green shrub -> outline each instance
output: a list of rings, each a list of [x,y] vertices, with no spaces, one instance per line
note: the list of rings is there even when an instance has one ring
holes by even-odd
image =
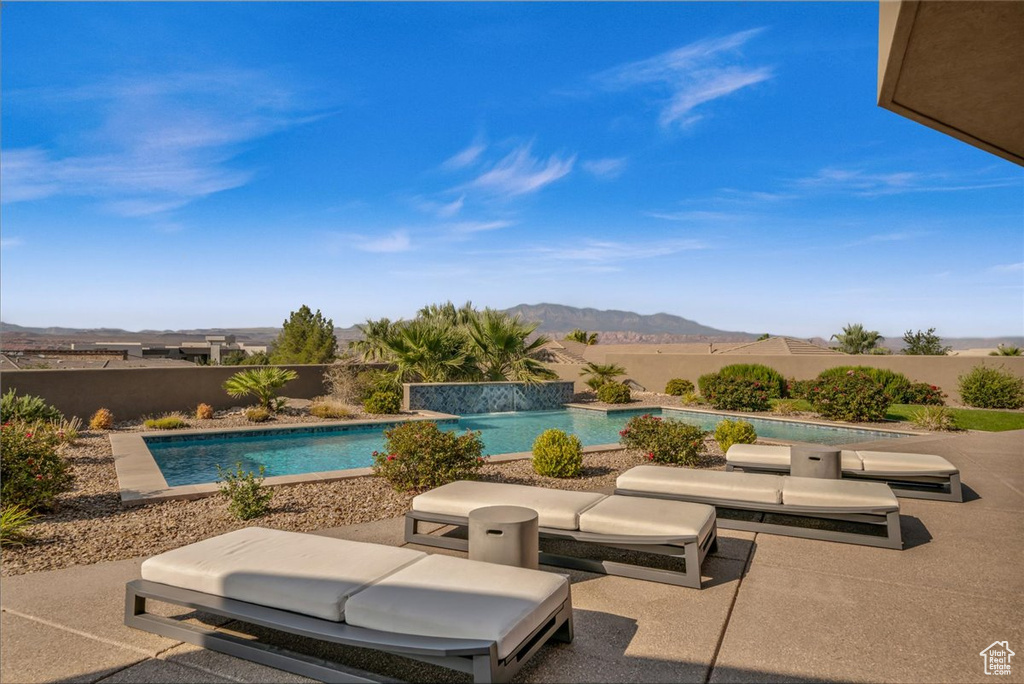
[[[911,415],[911,421],[916,427],[930,431],[954,431],[959,429],[955,416],[951,410],[944,406],[926,405]]]
[[[865,373],[852,369],[839,376],[826,378],[818,382],[811,392],[811,401],[814,409],[825,418],[855,422],[884,420],[891,401],[881,384]]]
[[[273,412],[280,411],[285,401],[277,396],[277,391],[286,384],[298,378],[298,374],[294,371],[277,367],[266,366],[244,370],[234,374],[223,383],[223,387],[227,394],[234,398],[253,396],[257,399],[259,405]]]
[[[373,453],[375,475],[385,478],[397,491],[420,491],[438,487],[457,480],[472,479],[483,462],[482,455],[483,445],[478,432],[467,431],[462,435],[440,430],[436,424],[428,421],[409,421],[385,431],[386,451]]]
[[[602,402],[612,404],[622,404],[630,402],[631,398],[631,393],[629,387],[623,383],[609,382],[598,387],[597,392],[597,399]]]
[[[904,394],[902,401],[893,403],[898,403],[918,405],[944,406],[946,396],[938,386],[927,384],[929,383],[912,383]]]
[[[272,418],[273,414],[269,409],[261,406],[255,406],[245,409],[244,414],[245,418],[250,422],[257,423],[267,422]]]
[[[748,411],[767,411],[770,407],[769,392],[760,381],[735,377],[725,377],[718,375],[714,375],[707,379],[702,387],[702,393],[707,401],[716,409],[721,410]]]
[[[704,444],[703,440],[706,433],[698,426],[671,419],[666,419],[648,414],[644,414],[630,419],[620,434],[621,442],[626,448],[639,450],[645,453],[649,460],[661,463],[676,463],[691,466],[698,464]]]
[[[759,383],[767,392],[769,399],[786,397],[787,382],[782,375],[770,367],[760,364],[733,364],[721,368],[717,374],[720,378],[735,378]]]
[[[717,425],[713,436],[724,454],[734,444],[755,444],[757,437],[756,432],[752,424],[748,422],[740,420],[729,420],[727,419],[722,421]]]
[[[1016,376],[1000,366],[999,369],[978,365],[966,374],[958,378],[959,393],[965,405],[981,408],[994,408],[1015,409],[1024,407],[1024,379]]]
[[[258,478],[252,471],[243,471],[241,462],[237,462],[235,473],[222,470],[218,464],[217,469],[220,483],[219,490],[222,495],[229,500],[228,509],[230,513],[240,520],[248,520],[262,516],[268,512],[270,502],[273,496],[273,491],[264,486],[264,480],[265,466],[260,465]]]
[[[17,396],[13,388],[0,397],[0,422],[20,421],[30,423],[41,421],[58,421],[63,420],[64,416],[58,409],[48,404],[41,397],[30,395]]]
[[[680,403],[684,405],[699,405],[704,403],[700,396],[693,392],[689,392],[683,394],[680,398]]]
[[[214,418],[214,410],[211,405],[204,403],[200,403],[197,407],[195,414],[196,420],[209,420]]]
[[[400,413],[402,400],[401,396],[396,392],[384,390],[377,390],[370,397],[366,399],[363,405],[365,411],[370,414],[395,414]]]
[[[348,408],[338,401],[326,397],[322,397],[313,401],[309,408],[309,413],[314,416],[324,419],[344,419],[352,417],[352,413]]]
[[[5,506],[18,505],[30,511],[53,509],[58,495],[71,489],[73,480],[68,464],[62,454],[62,439],[52,426],[44,423],[27,423],[20,421],[12,421],[0,427],[0,498]]]
[[[694,385],[690,380],[679,378],[673,378],[668,381],[665,390],[665,394],[676,396],[682,396],[688,393],[693,393],[695,389]]]
[[[809,398],[810,392],[817,382],[815,379],[807,380],[798,380],[792,379],[787,382],[787,397],[794,399],[805,399]]]
[[[862,373],[879,383],[889,399],[890,403],[910,403],[907,399],[907,394],[911,387],[911,382],[904,374],[886,369],[877,368],[868,366],[839,366],[821,372],[818,377],[818,381],[844,376],[850,371]]]
[[[798,412],[797,405],[798,399],[786,398],[788,399],[778,399],[771,402],[771,413],[779,415],[792,415]]]
[[[0,547],[21,546],[30,539],[27,529],[37,517],[24,507],[16,505],[4,505],[0,513]]]
[[[113,428],[114,419],[113,415],[107,408],[100,408],[91,416],[89,424],[89,429],[94,430],[107,430]]]
[[[349,365],[335,364],[328,368],[324,377],[324,384],[328,388],[330,397],[347,405],[362,404],[376,391],[392,391],[401,395],[403,389],[394,374],[381,369],[365,369],[357,365]]]
[[[579,475],[582,470],[582,445],[577,435],[569,435],[559,429],[548,429],[538,436],[532,447],[533,458],[532,463],[536,473],[543,476],[562,478],[575,477]]]
[[[178,429],[187,427],[187,423],[183,416],[174,414],[155,419],[149,419],[143,422],[146,427],[150,429],[169,430]]]

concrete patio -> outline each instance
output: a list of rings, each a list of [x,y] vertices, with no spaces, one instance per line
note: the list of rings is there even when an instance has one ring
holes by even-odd
[[[959,467],[967,490],[964,504],[901,499],[904,552],[759,534],[723,531],[718,551],[707,560],[705,589],[698,590],[572,571],[576,633],[575,643],[544,647],[516,679],[525,682],[743,682],[747,681],[952,682],[987,680],[980,652],[997,640],[1022,653],[1002,681],[1024,682],[1024,483],[1024,431],[916,437],[872,445],[872,449],[941,454]],[[290,682],[310,680],[122,626],[124,582],[137,577],[142,558],[2,579],[2,643],[0,649],[0,682]],[[463,675],[395,658],[325,647],[318,643],[288,643],[325,656],[344,657],[346,663],[398,679],[466,681]],[[402,546],[402,519],[321,531],[326,535]]]

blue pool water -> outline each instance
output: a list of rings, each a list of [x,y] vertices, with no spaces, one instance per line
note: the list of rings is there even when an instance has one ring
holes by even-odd
[[[217,464],[227,470],[240,461],[243,469],[257,471],[262,464],[268,476],[288,475],[366,467],[372,464],[372,452],[384,450],[383,427],[378,426],[323,426],[178,436],[174,435],[147,437],[146,443],[169,486],[214,482],[218,479]],[[535,438],[546,429],[557,428],[577,435],[585,446],[619,442],[619,432],[633,415],[651,413],[699,424],[705,429],[712,429],[723,417],[697,412],[645,408],[611,413],[574,409],[468,415],[438,425],[441,429],[461,432],[468,429],[481,432],[485,455],[530,451]],[[901,436],[895,433],[805,424],[750,418],[759,436],[824,444],[840,444]]]

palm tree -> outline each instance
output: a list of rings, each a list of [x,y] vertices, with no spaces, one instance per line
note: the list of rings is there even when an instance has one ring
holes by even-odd
[[[363,362],[386,361],[387,341],[394,337],[402,324],[402,320],[392,323],[387,317],[376,320],[368,319],[365,324],[356,326],[364,336],[362,340],[354,340],[349,342],[349,349],[358,355]]]
[[[431,382],[464,381],[475,379],[479,374],[474,360],[469,352],[466,334],[462,329],[444,325],[431,320],[418,318],[401,326],[393,337],[385,341],[386,350],[384,358],[396,366],[396,379],[400,382]]]
[[[590,376],[586,383],[590,387],[595,390],[603,385],[614,381],[617,377],[625,374],[627,370],[623,367],[615,364],[596,364],[592,362],[588,362],[586,368],[581,371],[580,376]]]
[[[990,356],[1022,356],[1022,349],[1018,347],[1009,345],[1005,346],[1000,344],[996,350],[989,353]]]
[[[557,374],[543,366],[536,356],[542,346],[550,340],[544,336],[539,336],[530,342],[526,341],[539,325],[524,323],[518,313],[515,317],[490,309],[485,309],[483,313],[474,316],[469,322],[467,329],[478,367],[485,379],[495,381],[507,380],[512,381],[535,382],[542,380],[557,378]]]
[[[463,306],[457,309],[453,302],[449,301],[442,305],[432,304],[422,307],[417,314],[417,319],[425,319],[453,326],[468,326],[472,320],[478,316],[478,312],[473,306],[471,301],[467,301]]]
[[[590,333],[587,331],[576,328],[563,339],[570,341],[578,342],[589,346],[597,344],[598,340],[598,333]]]
[[[238,372],[224,382],[223,387],[229,396],[237,398],[252,395],[256,397],[260,405],[272,411],[280,410],[282,401],[277,398],[277,390],[298,377],[298,374],[294,371],[278,367],[266,366]]]
[[[870,353],[883,338],[877,331],[866,331],[862,324],[849,324],[843,328],[843,332],[832,335],[830,339],[836,339],[839,343],[839,350],[849,354],[861,354]]]

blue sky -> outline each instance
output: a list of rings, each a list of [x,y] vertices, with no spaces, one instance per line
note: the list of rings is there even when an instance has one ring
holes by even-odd
[[[1024,334],[1024,174],[1020,167],[876,107],[877,3],[691,3],[628,4],[4,3],[2,28],[2,318],[9,323],[138,329],[277,325],[304,303],[347,326],[376,316],[409,317],[423,304],[449,300],[499,308],[539,302],[677,314],[721,329],[826,337],[852,321],[897,338],[907,329],[930,328],[945,336]]]

